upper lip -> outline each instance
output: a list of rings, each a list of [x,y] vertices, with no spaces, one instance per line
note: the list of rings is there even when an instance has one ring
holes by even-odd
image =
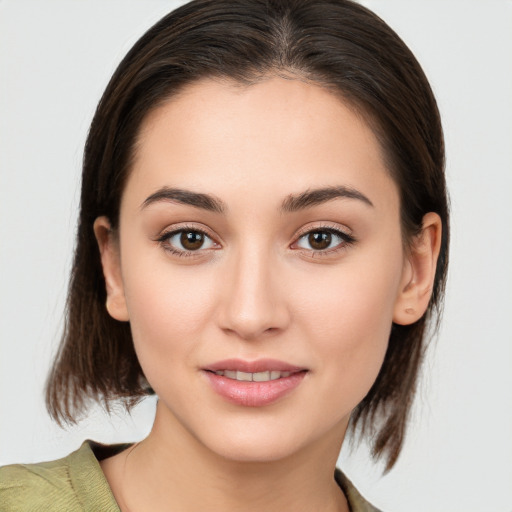
[[[204,370],[215,372],[216,371],[232,370],[250,373],[255,373],[268,371],[297,372],[306,370],[306,368],[297,366],[281,361],[273,359],[261,359],[253,361],[247,361],[239,359],[228,359],[219,361],[205,367]]]

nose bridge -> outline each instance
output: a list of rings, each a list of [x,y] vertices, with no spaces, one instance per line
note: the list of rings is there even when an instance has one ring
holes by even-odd
[[[256,243],[247,243],[240,246],[232,255],[231,261],[232,265],[229,280],[229,286],[227,287],[221,314],[222,327],[229,331],[235,332],[244,339],[251,339],[284,328],[288,319],[287,308],[279,286],[277,264],[275,256],[269,248]]]

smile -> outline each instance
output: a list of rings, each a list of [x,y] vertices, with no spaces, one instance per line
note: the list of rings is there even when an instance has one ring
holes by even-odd
[[[262,359],[255,361],[247,361],[236,359],[231,359],[217,362],[203,369],[203,374],[207,377],[207,381],[214,392],[227,401],[238,406],[247,407],[261,407],[270,405],[282,399],[292,393],[300,386],[309,370],[303,367],[295,366],[285,362],[269,359]]]
[[[253,373],[240,371],[230,370],[219,370],[214,372],[216,375],[223,376],[227,378],[239,381],[254,382],[266,382],[276,380],[282,378],[288,377],[293,373],[288,371],[265,371]]]

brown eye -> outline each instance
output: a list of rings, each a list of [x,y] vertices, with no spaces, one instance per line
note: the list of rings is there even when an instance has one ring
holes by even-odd
[[[337,229],[331,228],[326,228],[324,229],[318,229],[307,232],[300,237],[294,245],[298,248],[320,253],[323,252],[328,252],[354,244],[355,240],[352,236]]]
[[[162,235],[158,240],[166,250],[168,250],[175,254],[186,255],[191,252],[198,252],[204,250],[215,248],[216,246],[215,242],[205,233],[199,230],[183,229]]]
[[[328,248],[331,244],[332,237],[331,233],[328,233],[324,231],[318,231],[314,232],[308,234],[308,241],[311,248],[320,251]]]
[[[204,243],[204,234],[200,232],[194,231],[182,231],[180,237],[180,242],[182,246],[185,250],[194,251],[200,249]]]

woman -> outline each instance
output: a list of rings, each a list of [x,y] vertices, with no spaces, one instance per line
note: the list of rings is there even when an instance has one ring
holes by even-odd
[[[13,466],[3,469],[1,493],[5,510],[27,508],[153,510],[374,510],[334,466],[348,428],[373,438],[373,453],[391,469],[400,452],[425,342],[424,332],[442,296],[447,263],[448,223],[442,133],[436,103],[420,66],[399,38],[378,17],[350,1],[243,1],[193,1],[165,17],[144,35],[120,64],[99,104],[85,148],[79,228],[63,343],[48,383],[47,406],[57,421],[72,421],[85,411],[87,397],[109,404],[121,398],[129,406],[152,391],[159,397],[154,427],[147,439],[132,446],[101,447],[90,442],[64,460],[30,466]]]

